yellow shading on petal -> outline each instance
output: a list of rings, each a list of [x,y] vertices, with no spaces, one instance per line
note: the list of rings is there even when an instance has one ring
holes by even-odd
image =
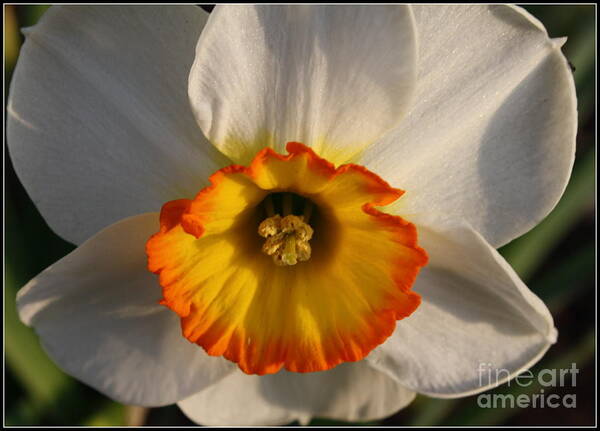
[[[304,372],[327,370],[342,362],[362,359],[393,332],[397,320],[410,315],[419,305],[420,297],[409,290],[419,270],[427,261],[426,253],[417,246],[415,226],[398,217],[382,213],[373,206],[389,204],[402,194],[372,173],[358,165],[346,165],[336,168],[302,144],[288,143],[289,155],[282,156],[267,148],[260,151],[249,167],[233,166],[219,171],[211,177],[212,185],[201,191],[194,200],[173,201],[164,205],[161,214],[161,230],[147,242],[148,268],[158,275],[163,291],[163,303],[181,316],[183,335],[204,348],[211,355],[220,355],[237,363],[245,373],[275,373],[283,367],[291,371]],[[309,259],[290,266],[277,266],[262,250],[263,239],[257,230],[265,215],[262,202],[270,193],[293,193],[310,200],[316,209],[308,222],[314,231],[311,241],[312,253]]]

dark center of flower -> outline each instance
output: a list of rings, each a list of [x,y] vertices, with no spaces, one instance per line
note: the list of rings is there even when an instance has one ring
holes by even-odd
[[[267,196],[263,202],[264,209],[268,217],[261,222],[258,228],[258,234],[266,239],[262,247],[264,253],[272,257],[274,263],[279,266],[290,266],[302,261],[306,261],[310,258],[312,250],[309,242],[314,234],[313,228],[308,224],[313,211],[313,203],[309,200],[293,193],[275,193]]]

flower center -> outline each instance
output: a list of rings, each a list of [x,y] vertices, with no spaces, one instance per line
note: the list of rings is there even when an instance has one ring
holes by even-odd
[[[416,226],[398,216],[384,213],[375,208],[393,203],[402,193],[362,166],[350,164],[336,167],[300,143],[287,143],[288,155],[277,154],[268,147],[260,151],[249,166],[232,165],[219,170],[210,177],[211,184],[199,192],[194,199],[181,199],[166,203],[161,210],[159,231],[149,239],[146,248],[149,270],[159,275],[163,296],[161,302],[180,316],[183,336],[204,348],[209,355],[222,356],[237,363],[244,372],[259,375],[278,372],[282,367],[293,372],[324,371],[344,362],[360,360],[393,333],[397,320],[407,317],[419,306],[420,296],[410,290],[419,270],[427,262],[427,255],[417,244]]]
[[[312,211],[313,203],[306,199],[304,203],[304,214],[299,216],[292,214],[294,206],[294,198],[299,197],[289,193],[282,193],[282,208],[283,218],[275,209],[272,195],[267,196],[264,202],[266,213],[270,216],[262,221],[258,228],[258,234],[266,239],[262,247],[264,253],[272,257],[273,262],[278,266],[290,266],[295,265],[300,261],[307,261],[311,256],[311,247],[309,242],[314,234],[312,227],[308,224]]]

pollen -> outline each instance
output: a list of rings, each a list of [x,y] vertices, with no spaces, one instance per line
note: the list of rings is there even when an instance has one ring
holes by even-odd
[[[314,232],[310,225],[304,221],[304,216],[288,215],[283,217],[277,214],[266,219],[259,225],[258,232],[262,237],[266,238],[262,248],[263,252],[272,257],[274,263],[279,266],[288,266],[295,265],[299,262],[308,260],[311,255],[311,247],[309,242],[312,237]]]

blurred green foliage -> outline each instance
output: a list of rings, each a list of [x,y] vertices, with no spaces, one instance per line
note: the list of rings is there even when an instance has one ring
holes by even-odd
[[[533,230],[499,250],[531,288],[549,305],[561,334],[558,342],[535,368],[566,368],[572,361],[592,372],[595,347],[594,317],[595,309],[595,136],[595,5],[532,5],[525,7],[543,22],[552,37],[569,36],[563,51],[573,66],[578,95],[579,123],[577,158],[572,178],[562,199],[552,213]],[[65,242],[52,233],[30,200],[14,174],[5,149],[6,166],[5,207],[5,354],[6,358],[5,405],[5,424],[10,425],[85,425],[96,426],[123,425],[131,421],[125,407],[108,399],[60,371],[45,355],[34,332],[20,323],[16,313],[15,298],[17,290],[40,271],[72,250],[73,246]],[[418,396],[413,405],[382,422],[355,425],[453,425],[550,424],[593,425],[595,398],[575,415],[566,415],[573,420],[566,423],[562,418],[564,412],[543,410],[542,415],[527,411],[528,416],[516,409],[479,409],[475,396],[458,400],[441,400]],[[5,90],[9,83],[23,39],[18,29],[35,24],[49,6],[25,5],[5,5]],[[175,425],[188,424],[176,408],[167,407],[150,411],[146,424]],[[490,393],[534,393],[540,388],[503,385]],[[339,422],[315,419],[311,425],[349,425]],[[592,378],[588,383],[588,395],[594,396]],[[587,390],[579,385],[576,391]]]

